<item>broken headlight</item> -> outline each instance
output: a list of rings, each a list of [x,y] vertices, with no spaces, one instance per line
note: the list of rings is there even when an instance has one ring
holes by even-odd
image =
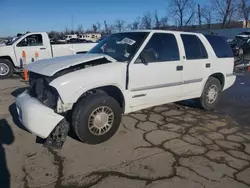
[[[56,110],[57,102],[59,95],[56,89],[49,85],[49,84],[51,80],[47,77],[33,73],[31,73],[30,80],[30,86],[29,94],[33,97],[37,99],[42,103],[48,107]]]

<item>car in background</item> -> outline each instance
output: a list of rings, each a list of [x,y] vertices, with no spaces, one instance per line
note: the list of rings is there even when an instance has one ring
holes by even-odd
[[[72,39],[76,39],[77,38],[77,34],[74,34],[70,35],[65,35],[65,39],[67,42]]]
[[[53,40],[51,45],[51,40],[46,32],[36,32],[32,33],[28,33],[14,38],[3,46],[0,46],[0,79],[10,78],[14,73],[19,73],[23,72],[24,65],[31,63],[37,60],[46,59],[54,57],[73,55],[81,53],[86,53],[96,45],[96,43],[76,43],[66,44],[66,43],[58,45],[58,42],[54,41]]]
[[[74,38],[69,40],[68,39],[67,43],[72,43],[70,44],[77,43],[91,43],[93,42],[88,40],[82,39],[77,39],[79,38],[76,39]]]
[[[236,56],[241,56],[250,52],[250,37],[248,37],[237,35],[239,36],[236,36],[234,40],[229,43],[229,44],[231,47],[235,57]]]

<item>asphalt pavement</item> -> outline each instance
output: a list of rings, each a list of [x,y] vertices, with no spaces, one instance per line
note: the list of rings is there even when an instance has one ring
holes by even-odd
[[[78,188],[82,187],[95,188],[160,188],[164,187],[171,188],[223,188],[245,188],[250,187],[250,93],[250,73],[240,73],[234,86],[221,94],[221,100],[216,110],[212,111],[203,111],[192,101],[168,104],[140,111],[123,116],[122,122],[118,131],[113,138],[106,142],[98,145],[88,145],[78,141],[73,134],[69,136],[61,150],[54,150],[43,147],[40,140],[26,130],[17,119],[17,115],[14,103],[14,98],[28,86],[19,80],[19,77],[0,81],[0,188],[53,188]]]

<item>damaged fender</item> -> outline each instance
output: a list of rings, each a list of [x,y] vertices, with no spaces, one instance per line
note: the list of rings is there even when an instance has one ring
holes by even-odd
[[[115,62],[113,63],[109,63],[91,67],[89,68],[83,69],[63,75],[53,80],[50,84],[50,86],[54,87],[58,92],[60,96],[61,104],[62,108],[65,107],[65,110],[70,110],[75,102],[86,92],[93,89],[105,86],[115,86],[120,89],[124,93],[126,89],[122,87],[126,81],[126,77],[124,74],[125,71],[126,73],[127,63]]]

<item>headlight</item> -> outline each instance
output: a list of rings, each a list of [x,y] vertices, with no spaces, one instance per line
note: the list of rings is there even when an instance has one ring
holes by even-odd
[[[42,103],[49,107],[53,109],[56,109],[57,102],[59,97],[59,95],[56,89],[51,86],[48,86],[44,88],[43,97]]]

